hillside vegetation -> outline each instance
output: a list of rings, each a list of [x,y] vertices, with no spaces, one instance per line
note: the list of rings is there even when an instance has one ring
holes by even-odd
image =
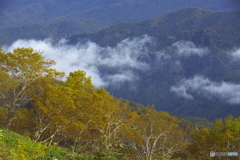
[[[62,148],[55,146],[47,147],[46,144],[42,144],[38,142],[33,142],[29,137],[23,136],[22,136],[9,130],[4,129],[0,129],[0,159],[3,160],[38,160],[67,159],[73,159],[71,160],[78,159],[90,159],[90,157],[84,156],[79,155],[81,154],[77,154],[67,149]]]
[[[67,76],[65,81],[59,80],[65,74],[51,68],[55,61],[45,59],[39,52],[35,52],[32,48],[17,48],[12,52],[6,53],[0,52],[0,72],[2,76],[0,78],[0,116],[0,127],[5,129],[0,129],[0,158],[8,160],[41,159],[79,159],[88,160],[92,159],[105,160],[129,159],[133,160],[172,159],[208,159],[210,151],[223,152],[227,152],[232,151],[239,152],[239,131],[240,119],[229,116],[224,119],[216,120],[209,128],[195,126],[187,121],[182,121],[166,112],[155,110],[153,106],[143,107],[133,103],[126,103],[127,101],[115,98],[102,88],[95,90],[90,77],[86,77],[86,73],[80,70],[72,72]],[[189,118],[193,121],[207,123],[201,119]],[[230,159],[237,159],[236,155]],[[14,131],[20,134],[13,133]]]

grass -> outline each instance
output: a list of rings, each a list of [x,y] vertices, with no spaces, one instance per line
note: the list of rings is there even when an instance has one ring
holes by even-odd
[[[71,160],[80,159],[87,160],[92,158],[89,156],[84,156],[73,152],[67,149],[62,148],[55,146],[48,147],[44,144],[39,143],[37,142],[33,142],[29,137],[23,136],[20,135],[9,130],[1,129],[0,130],[0,160],[61,160],[65,160],[66,159]]]

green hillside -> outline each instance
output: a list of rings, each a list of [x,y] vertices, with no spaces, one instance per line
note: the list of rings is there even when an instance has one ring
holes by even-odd
[[[71,160],[78,159],[85,159],[83,158],[85,157],[75,153],[70,151],[70,150],[55,146],[48,147],[44,144],[42,144],[38,142],[33,142],[30,138],[26,136],[22,136],[9,130],[4,129],[0,129],[0,159],[3,160],[43,160],[64,159],[73,159]]]

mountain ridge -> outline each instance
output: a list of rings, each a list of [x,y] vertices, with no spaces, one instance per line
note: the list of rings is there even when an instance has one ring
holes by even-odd
[[[122,22],[95,33],[76,35],[68,39],[70,44],[75,44],[84,39],[92,41],[104,47],[109,46],[113,47],[125,39],[130,39],[136,37],[140,37],[147,35],[155,38],[156,46],[150,50],[158,55],[155,55],[148,55],[149,57],[153,56],[149,61],[152,67],[148,72],[137,72],[136,74],[140,77],[138,81],[126,83],[119,87],[110,86],[106,89],[117,97],[121,97],[145,105],[155,105],[158,110],[168,111],[172,114],[187,116],[195,116],[205,118],[212,120],[218,118],[222,118],[230,114],[238,117],[240,112],[238,105],[225,102],[220,98],[212,96],[206,97],[205,92],[201,94],[196,91],[188,91],[196,97],[193,99],[187,99],[173,93],[170,88],[181,84],[188,85],[196,83],[194,80],[202,81],[198,83],[208,82],[219,86],[221,81],[228,82],[240,83],[238,71],[240,67],[237,62],[233,63],[228,53],[235,48],[240,48],[240,32],[239,34],[240,21],[239,17],[240,11],[226,11],[222,12],[208,11],[197,8],[190,8],[172,12],[146,21],[138,22]],[[203,52],[206,48],[210,52],[202,56],[198,55],[186,56],[176,55],[176,47],[187,47],[185,45],[195,48],[190,53],[199,49]],[[159,54],[166,53],[166,56],[171,56],[171,59],[162,64],[156,60]],[[201,76],[196,78],[196,74]]]
[[[57,54],[61,49],[62,56],[60,57],[61,61],[69,55],[75,55],[77,58],[73,61],[64,63],[71,66],[81,66],[81,57],[91,58],[86,62],[82,60],[82,66],[88,66],[83,69],[94,73],[94,75],[99,77],[102,84],[109,84],[106,88],[110,93],[117,97],[137,102],[143,105],[155,105],[157,110],[166,111],[176,115],[202,117],[211,120],[225,117],[230,114],[234,116],[239,116],[240,111],[236,95],[238,94],[237,88],[240,87],[240,65],[237,60],[237,53],[236,49],[240,48],[240,38],[239,28],[240,24],[239,15],[240,11],[225,11],[221,12],[209,11],[197,8],[189,8],[172,12],[146,21],[130,22],[122,22],[95,33],[78,35],[68,38],[67,41],[58,46],[48,45],[53,48],[57,47]],[[66,49],[68,44],[75,49],[70,52]],[[233,54],[228,52],[236,52],[233,60]],[[78,51],[83,48],[81,53]],[[146,69],[142,68],[146,65]]]
[[[6,38],[0,40],[0,44],[11,43],[20,38],[40,39],[39,35],[30,31],[35,29],[30,26],[37,26],[42,32],[45,38],[56,38],[54,37],[49,37],[55,35],[57,39],[60,35],[53,29],[45,25],[53,23],[57,25],[69,20],[78,21],[85,21],[85,24],[78,26],[86,29],[80,29],[76,31],[76,27],[71,33],[71,29],[66,33],[63,34],[67,37],[77,34],[89,33],[91,32],[98,31],[121,21],[128,21],[130,22],[147,20],[153,17],[159,16],[173,11],[175,10],[192,7],[196,7],[215,11],[238,10],[240,7],[238,0],[211,0],[206,3],[200,1],[182,0],[176,3],[174,0],[162,0],[158,1],[154,0],[123,0],[125,1],[117,0],[113,1],[105,0],[101,1],[97,0],[84,0],[80,1],[72,0],[66,2],[62,0],[47,0],[42,1],[38,0],[34,1],[30,0],[14,0],[10,1],[2,1],[0,8],[0,19],[1,23],[0,30],[1,35]],[[9,35],[5,33],[10,31],[11,28],[15,29],[20,28],[19,34],[12,34],[10,39],[8,40]],[[22,27],[27,28],[31,28],[29,32],[21,30]],[[98,22],[96,26],[93,23]],[[50,34],[48,30],[52,31]],[[56,26],[50,26],[54,28]],[[25,36],[26,33],[29,36]]]
[[[227,27],[233,28],[233,26],[240,26],[240,21],[238,17],[240,15],[240,11],[226,11],[222,12],[208,11],[202,9],[196,8],[187,8],[189,9],[184,9],[176,11],[157,17],[151,19],[146,21],[134,22],[120,22],[112,26],[95,33],[75,35],[76,36],[69,37],[70,43],[75,43],[80,39],[84,38],[88,38],[92,41],[104,46],[109,45],[113,45],[122,40],[126,38],[136,36],[140,36],[146,34],[152,36],[157,37],[159,41],[163,42],[164,41],[168,41],[169,36],[175,37],[179,37],[180,33],[186,31],[200,31],[207,28],[216,27],[228,28]],[[211,21],[214,19],[213,23]]]

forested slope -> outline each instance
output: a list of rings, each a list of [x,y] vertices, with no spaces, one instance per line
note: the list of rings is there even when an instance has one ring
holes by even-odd
[[[146,105],[155,105],[157,109],[167,111],[179,115],[187,115],[207,118],[209,119],[222,118],[227,115],[232,114],[238,117],[240,112],[238,102],[232,103],[226,102],[234,96],[224,96],[224,94],[231,94],[223,91],[206,91],[211,85],[220,87],[225,84],[230,88],[230,84],[238,87],[239,79],[239,65],[237,56],[233,57],[233,53],[240,47],[240,35],[239,28],[240,26],[239,11],[229,12],[215,12],[194,8],[190,8],[177,11],[142,22],[123,22],[110,27],[96,33],[77,35],[69,38],[71,44],[77,43],[85,39],[93,41],[103,46],[118,46],[119,42],[127,38],[131,43],[131,38],[138,37],[151,36],[154,40],[150,41],[145,44],[148,49],[147,54],[144,58],[139,55],[139,61],[149,64],[150,68],[146,71],[138,71],[134,72],[138,80],[133,82],[127,82],[120,87],[116,87],[118,84],[108,87],[108,90],[116,96],[131,100]],[[202,88],[206,87],[206,90],[200,91],[194,90],[194,86],[198,86],[204,81]],[[103,73],[111,73],[111,70],[103,69]],[[238,94],[238,92],[231,90],[232,93]],[[179,94],[175,94],[177,90]],[[192,94],[195,96],[187,96]]]
[[[239,129],[240,119],[229,116],[224,119],[217,120],[212,124],[206,128],[202,124],[206,125],[208,121],[198,118],[188,118],[192,123],[186,120],[180,119],[165,112],[155,110],[153,106],[143,107],[139,105],[115,98],[102,88],[95,89],[91,81],[91,77],[87,77],[84,71],[78,70],[70,73],[63,82],[60,78],[65,74],[50,67],[54,64],[54,61],[46,59],[41,53],[35,51],[31,48],[18,48],[8,53],[0,52],[0,72],[2,76],[0,78],[0,116],[0,158],[5,159],[34,159],[38,160],[43,159],[111,159],[115,160],[120,159],[144,160],[159,159],[209,159],[209,151],[224,152],[239,152]],[[239,157],[235,156],[230,159],[236,159]]]
[[[191,0],[182,0],[177,2],[173,0],[111,0],[113,1],[105,0],[83,0],[79,1],[73,0],[66,1],[62,0],[40,0],[33,1],[31,0],[12,0],[10,1],[1,1],[0,8],[0,35],[1,35],[0,44],[12,43],[14,41],[20,38],[29,38],[33,39],[48,38],[60,38],[77,34],[93,32],[122,21],[132,22],[146,20],[155,17],[180,9],[192,7],[196,7],[214,11],[218,11],[235,10],[240,9],[240,6],[238,0],[211,0],[206,3],[200,0],[193,1]],[[8,36],[10,32],[12,36]],[[69,29],[67,31],[63,28]],[[36,31],[38,29],[38,34]],[[70,22],[70,24],[66,24]]]
[[[197,8],[189,8],[187,9],[179,10],[146,21],[138,22],[121,22],[108,28],[101,31],[95,33],[87,34],[76,35],[69,38],[70,42],[77,42],[78,39],[85,38],[89,39],[101,45],[113,45],[122,40],[129,37],[134,37],[140,36],[146,34],[155,37],[159,41],[159,45],[168,45],[175,41],[181,40],[185,40],[192,41],[198,45],[211,47],[209,48],[214,49],[222,49],[226,48],[226,46],[230,47],[235,46],[239,44],[239,34],[238,30],[240,25],[240,18],[239,20],[240,11],[226,12],[215,12],[204,10]]]

